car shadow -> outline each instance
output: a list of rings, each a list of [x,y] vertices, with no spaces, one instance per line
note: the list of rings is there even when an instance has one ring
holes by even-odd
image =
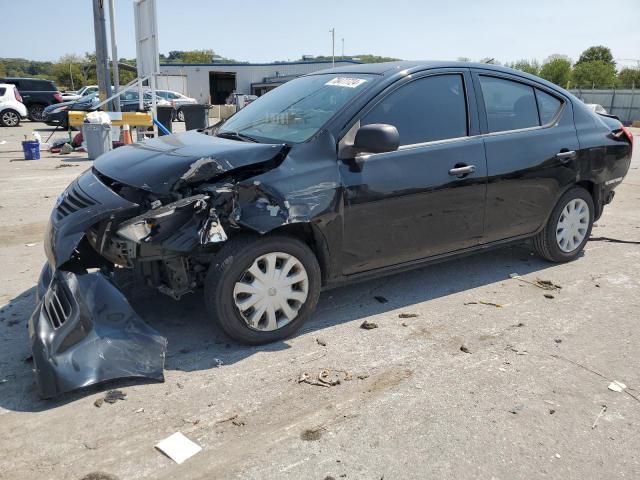
[[[375,279],[330,289],[322,293],[316,312],[295,336],[301,336],[340,324],[359,321],[367,317],[411,306],[508,279],[511,272],[523,275],[541,271],[553,265],[535,256],[527,246],[517,245],[498,249]],[[291,348],[287,340],[256,347],[248,347],[234,342],[212,325],[206,314],[201,290],[176,301],[160,293],[132,299],[131,304],[143,319],[169,339],[165,369],[188,372],[217,368],[236,363],[258,352],[274,352]],[[22,293],[0,309],[0,408],[16,411],[41,411],[57,407],[93,393],[135,384],[152,383],[143,379],[115,380],[62,395],[52,400],[39,400],[33,377],[26,323],[34,308],[35,287]]]

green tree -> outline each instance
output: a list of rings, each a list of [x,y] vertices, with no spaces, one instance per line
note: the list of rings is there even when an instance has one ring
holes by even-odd
[[[68,54],[61,57],[57,63],[53,64],[51,71],[54,80],[59,88],[64,88],[76,90],[83,86],[84,77],[83,79],[82,64],[84,63],[84,59],[78,55]]]
[[[534,59],[530,61],[525,59],[522,59],[518,61],[506,64],[507,67],[515,69],[534,75],[539,75],[540,71],[540,64],[538,60]]]
[[[610,49],[604,46],[592,46],[582,52],[576,64],[577,65],[584,63],[599,61],[610,65],[615,68],[615,64],[612,53]]]
[[[541,68],[539,75],[546,80],[567,89],[571,76],[571,64],[570,60],[563,58],[555,58],[544,63]]]
[[[180,60],[184,63],[213,63],[214,51],[210,49],[204,50],[194,50],[183,52]]]
[[[618,86],[624,88],[640,88],[640,68],[622,68],[618,74]]]
[[[616,73],[614,65],[600,60],[584,62],[575,65],[572,74],[572,81],[575,86],[579,88],[610,88],[615,86],[616,78]]]

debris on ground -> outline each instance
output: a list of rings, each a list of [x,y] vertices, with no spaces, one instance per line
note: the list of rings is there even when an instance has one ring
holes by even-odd
[[[608,385],[608,389],[619,393],[623,392],[627,387],[625,384],[619,381],[613,381]]]
[[[181,464],[188,459],[202,450],[200,446],[190,440],[180,432],[177,432],[156,444],[154,447],[163,453],[178,464]]]
[[[409,325],[405,322],[401,322],[403,323],[401,324],[403,327],[407,327]]]
[[[214,422],[217,424],[221,424],[235,421],[240,416],[237,414],[235,414],[231,416],[221,420]]]
[[[119,390],[111,390],[107,392],[103,398],[99,398],[95,400],[94,405],[99,408],[101,407],[104,402],[112,404],[120,400],[126,400],[126,393]]]
[[[414,318],[419,317],[419,314],[413,313],[401,313],[397,316],[402,319]]]
[[[516,346],[511,345],[507,345],[506,349],[516,353],[516,355],[528,355],[528,353],[526,349],[524,348],[520,348]]]
[[[524,405],[517,405],[508,411],[511,413],[515,415],[520,413],[520,412],[524,407]]]
[[[484,305],[497,307],[495,308],[503,308],[503,305],[501,304],[479,300],[478,303]]]
[[[38,244],[36,243],[26,243],[25,246],[30,247],[36,246]]]
[[[591,428],[594,429],[595,429],[599,420],[602,416],[607,410],[607,405],[603,403],[602,408],[596,418]]]
[[[316,343],[321,346],[327,346],[327,343],[324,339],[320,338],[316,338]]]
[[[558,343],[562,343],[562,339],[557,338],[553,340],[555,341],[553,342],[560,344]]]
[[[367,330],[378,328],[378,326],[376,323],[365,320],[360,326],[360,328]]]
[[[82,477],[80,480],[120,480],[115,475],[107,474],[109,473],[99,472],[92,472]]]
[[[369,375],[367,374],[359,374],[361,375],[357,375],[357,377],[358,379],[363,380],[369,377]]]
[[[460,346],[460,351],[464,352],[465,353],[470,354],[472,353],[464,344]]]
[[[301,433],[301,439],[305,441],[315,441],[319,440],[322,436],[322,432],[323,428],[317,428],[315,429],[306,429],[302,432]]]
[[[600,236],[602,237],[590,237],[589,240],[590,242],[597,241],[603,241],[613,243],[631,244],[635,244],[640,245],[640,241],[636,241],[619,239],[608,237]]]
[[[374,299],[378,301],[379,303],[383,303],[383,304],[388,302],[388,299],[382,296],[374,296]]]
[[[556,410],[554,409],[549,409],[549,414],[553,415],[554,414],[556,413]]]
[[[352,374],[343,370],[327,369],[323,369],[316,373],[303,372],[298,379],[298,383],[306,383],[312,385],[326,387],[330,387],[338,385],[342,383],[342,381],[350,381],[352,378]]]
[[[552,281],[543,279],[537,278],[533,281],[528,280],[516,273],[511,273],[510,278],[519,280],[526,283],[533,285],[544,290],[549,290],[551,291],[561,289],[561,285],[553,283]]]
[[[553,299],[555,298],[554,295],[547,293],[546,294],[545,292],[544,297],[548,299]]]
[[[58,152],[62,155],[71,154],[69,153],[73,152],[73,147],[68,143],[64,143],[60,148],[60,152]]]
[[[63,163],[56,165],[54,168],[56,169],[68,167],[72,167],[81,166],[78,164]]]

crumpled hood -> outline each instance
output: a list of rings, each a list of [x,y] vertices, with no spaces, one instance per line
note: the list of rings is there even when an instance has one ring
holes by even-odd
[[[194,131],[173,135],[169,135],[122,147],[100,156],[94,163],[95,170],[108,177],[128,185],[144,189],[157,194],[169,193],[179,182],[191,183],[212,180],[216,177],[236,169],[271,161],[282,153],[286,147],[284,144],[267,144],[243,142],[215,137]]]

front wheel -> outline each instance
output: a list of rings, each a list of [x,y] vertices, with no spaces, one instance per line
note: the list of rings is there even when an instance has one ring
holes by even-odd
[[[184,122],[185,120],[184,112],[180,109],[177,111],[177,115],[176,115],[179,122]]]
[[[539,255],[548,260],[555,262],[566,262],[575,259],[583,249],[590,235],[594,219],[594,204],[590,193],[583,188],[576,186],[567,191],[560,199],[552,212],[544,229],[535,236],[533,240],[534,247]]]
[[[238,237],[229,241],[216,255],[206,278],[204,291],[207,310],[214,321],[227,335],[244,344],[257,345],[285,339],[299,329],[315,309],[319,297],[321,282],[321,273],[316,257],[307,245],[293,237],[282,235],[272,235],[263,237]]]

